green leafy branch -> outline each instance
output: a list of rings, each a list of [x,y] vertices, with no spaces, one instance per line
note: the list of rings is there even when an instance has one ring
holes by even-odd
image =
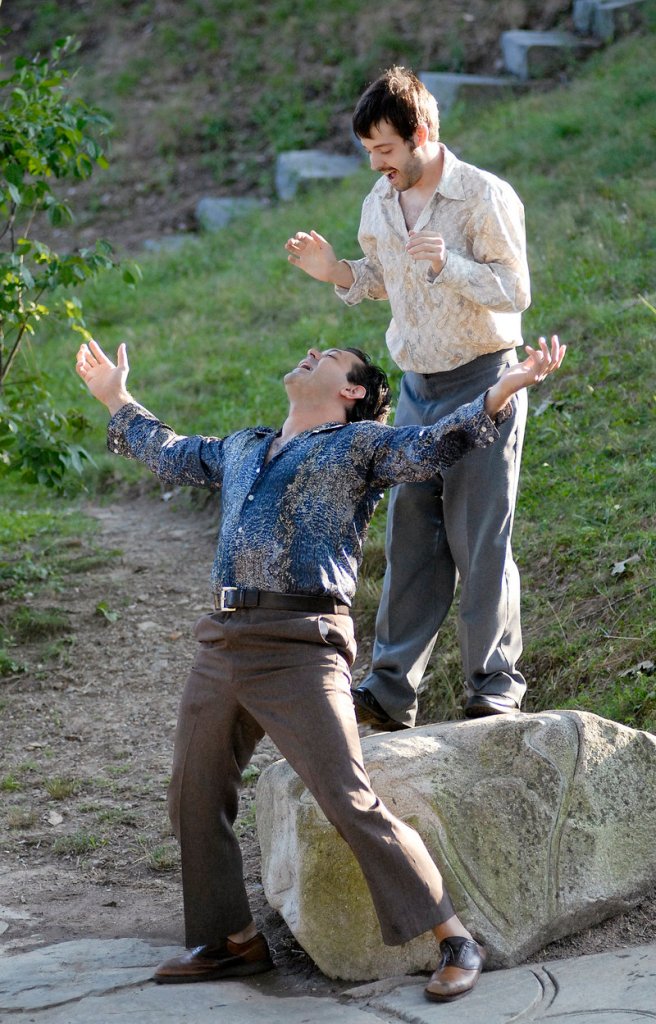
[[[17,58],[13,73],[0,80],[0,469],[17,469],[31,478],[59,487],[65,468],[80,470],[84,450],[70,438],[79,431],[79,417],[76,413],[61,414],[52,409],[50,396],[35,376],[15,387],[8,382],[25,339],[35,335],[45,318],[53,316],[88,340],[91,336],[83,317],[81,301],[69,293],[102,272],[119,267],[109,243],[99,240],[94,246],[61,255],[30,235],[40,216],[46,216],[54,227],[73,220],[72,210],[54,191],[55,182],[64,179],[86,180],[96,168],[109,166],[98,138],[108,133],[111,123],[100,110],[69,96],[70,76],[63,63],[79,45],[71,37],[57,42],[48,57]],[[122,265],[123,279],[128,287],[140,280],[140,270],[135,264]]]

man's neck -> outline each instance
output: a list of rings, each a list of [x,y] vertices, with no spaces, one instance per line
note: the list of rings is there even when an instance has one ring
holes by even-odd
[[[346,423],[346,417],[343,405],[330,403],[323,405],[306,405],[301,402],[290,402],[288,414],[283,425],[281,435],[281,441],[285,443],[298,434],[321,426],[326,423],[339,422]]]
[[[444,153],[442,145],[438,142],[426,143],[428,160],[427,158],[421,177],[414,186],[407,190],[407,194],[411,194],[415,196],[425,196],[426,198],[433,193],[439,184],[443,173],[444,157]]]

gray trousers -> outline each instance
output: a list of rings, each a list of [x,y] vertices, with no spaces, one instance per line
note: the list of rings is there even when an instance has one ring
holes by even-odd
[[[386,542],[387,567],[377,620],[371,672],[363,682],[390,716],[405,725],[414,726],[417,709],[417,691],[460,577],[459,636],[467,697],[479,693],[507,695],[520,703],[527,684],[515,665],[522,651],[519,574],[512,556],[511,537],[527,408],[525,391],[515,397],[515,414],[500,427],[501,438],[487,449],[476,449],[431,482],[394,487],[390,496]],[[486,355],[452,371],[427,375],[405,373],[394,424],[431,424],[487,390],[517,358],[515,349]]]
[[[267,732],[356,856],[371,893],[385,944],[402,944],[448,919],[454,912],[439,871],[416,831],[390,813],[373,791],[364,764],[350,690],[350,669],[355,653],[352,619],[344,615],[306,615],[302,613],[256,609],[203,616],[195,628],[200,647],[182,696],[176,735],[173,770],[169,793],[169,812],[181,849],[184,906],[187,947],[216,943],[244,928],[251,920],[238,841],[232,828],[237,812],[241,775],[263,733]]]

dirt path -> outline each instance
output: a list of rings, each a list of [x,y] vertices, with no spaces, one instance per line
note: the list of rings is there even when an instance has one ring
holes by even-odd
[[[178,853],[167,818],[165,799],[179,694],[193,655],[192,624],[208,607],[207,584],[216,531],[216,508],[197,509],[181,491],[166,502],[149,496],[88,510],[97,522],[95,544],[114,553],[83,574],[67,576],[67,587],[55,598],[76,625],[70,644],[55,662],[32,663],[29,648],[25,652],[31,671],[5,682],[2,695],[4,731],[1,750],[2,803],[5,809],[0,866],[0,953],[10,953],[71,938],[137,936],[169,943],[183,943]],[[269,936],[285,990],[334,991],[337,986],[323,977],[296,943],[282,920],[265,903],[259,873],[259,849],[254,823],[254,784],[244,788],[238,826],[243,848],[246,875],[255,915]],[[551,958],[656,940],[656,900],[650,900],[634,912],[549,948]],[[266,739],[256,751],[251,778],[280,755]]]
[[[193,622],[208,609],[208,580],[216,533],[217,508],[196,509],[181,492],[166,502],[148,497],[87,510],[97,521],[96,546],[121,553],[83,575],[68,577],[72,584],[56,600],[77,625],[67,653],[51,666],[41,665],[5,684],[1,778],[17,784],[1,793],[7,810],[0,866],[0,950],[11,952],[86,935],[97,937],[137,936],[183,944],[178,852],[167,817],[165,798],[180,691],[194,652]],[[271,938],[275,954],[290,982],[312,989],[329,985],[296,944],[281,918],[265,904],[259,873],[259,848],[254,823],[254,784],[257,772],[280,756],[266,738],[255,753],[251,784],[243,790],[238,826],[244,851],[245,870],[254,911]]]

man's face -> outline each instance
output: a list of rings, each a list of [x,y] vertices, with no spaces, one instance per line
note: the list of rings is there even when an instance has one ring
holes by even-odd
[[[399,192],[405,191],[417,184],[424,172],[424,162],[421,156],[421,150],[412,142],[404,141],[389,122],[382,120],[378,126],[372,126],[369,137],[359,139],[369,155],[371,169],[386,176],[392,186]]]
[[[348,374],[358,365],[363,365],[360,359],[350,351],[334,348],[323,351],[311,347],[306,355],[292,371],[285,375],[285,385],[305,390],[309,389],[314,393],[334,397],[338,396],[342,389],[349,386]]]

